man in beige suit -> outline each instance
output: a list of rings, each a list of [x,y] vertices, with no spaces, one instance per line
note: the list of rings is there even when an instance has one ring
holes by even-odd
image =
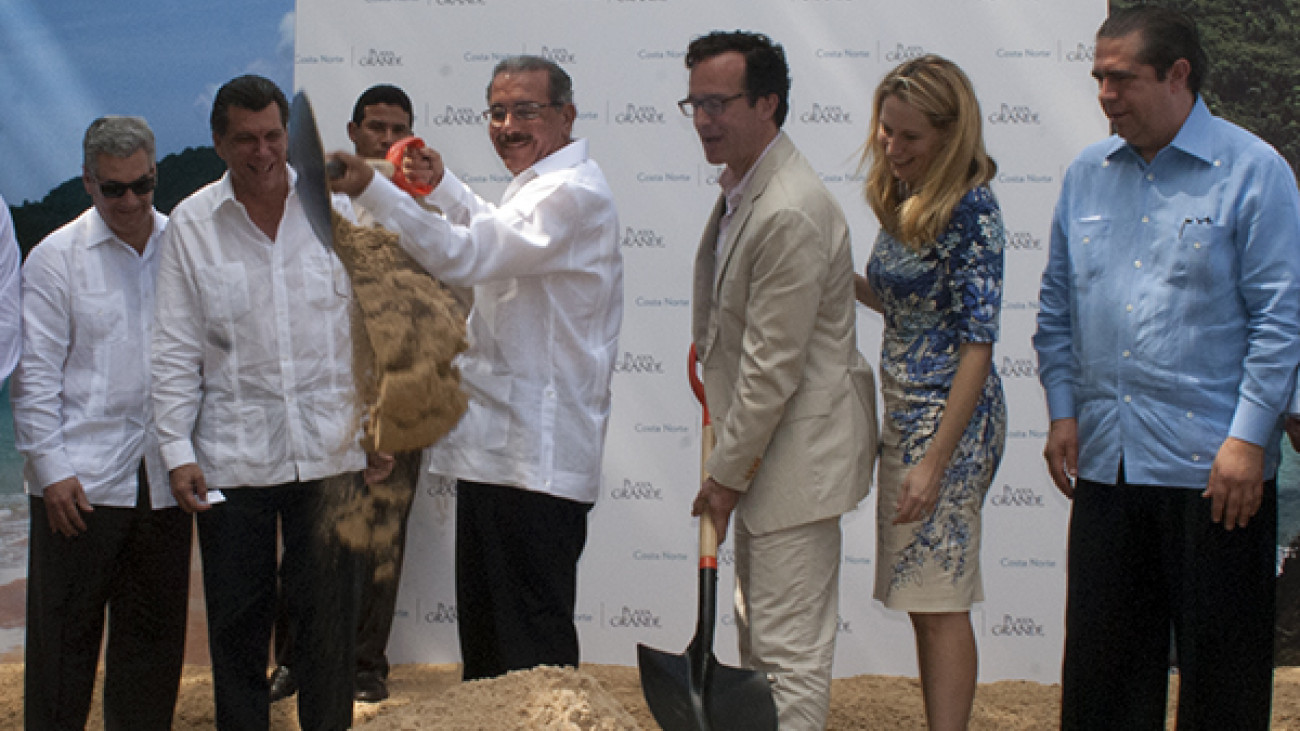
[[[678,104],[693,120],[709,163],[726,165],[719,181],[723,192],[711,215],[696,257],[692,331],[717,440],[692,512],[710,514],[721,537],[735,512],[736,617],[742,663],[770,676],[782,730],[825,728],[837,621],[841,517],[868,493],[876,447],[874,384],[869,367],[856,348],[853,273],[848,230],[841,210],[812,168],[780,129],[786,115],[789,78],[783,50],[764,35],[716,32],[693,41],[688,49],[689,96]]]

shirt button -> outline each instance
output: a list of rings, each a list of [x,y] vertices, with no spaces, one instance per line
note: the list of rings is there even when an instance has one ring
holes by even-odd
[[[1222,161],[1217,159],[1213,162],[1214,167],[1219,167],[1222,165]]]
[[[1131,353],[1129,350],[1125,350],[1123,351],[1122,352],[1122,357],[1127,358],[1131,357]]]
[[[1200,458],[1200,454],[1193,454],[1192,457],[1192,461],[1197,462],[1199,462]]]
[[[1140,260],[1135,260],[1134,263],[1135,268],[1141,268],[1142,264]]]
[[[1133,307],[1131,304],[1127,304],[1125,308],[1127,312],[1131,312],[1133,311]]]
[[[1202,246],[1201,242],[1198,241],[1193,244],[1193,248],[1197,249],[1199,250]]]
[[[1186,418],[1190,418],[1188,419],[1194,418],[1194,416],[1193,412],[1189,411],[1187,412],[1186,413]]]
[[[1148,181],[1153,181],[1155,176],[1153,174],[1149,173],[1145,176]]]
[[[1109,166],[1109,160],[1106,160],[1102,162],[1101,166],[1104,168]]]
[[[1141,219],[1143,223],[1149,223],[1149,219],[1150,220],[1148,216],[1143,216],[1142,219]]]
[[[1090,237],[1087,236],[1083,237],[1082,242],[1084,244],[1086,244],[1090,242]]]
[[[1123,398],[1125,403],[1131,403],[1132,399],[1131,395],[1125,395]]]

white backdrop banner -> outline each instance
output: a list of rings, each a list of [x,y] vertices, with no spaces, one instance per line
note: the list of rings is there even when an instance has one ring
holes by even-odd
[[[697,525],[688,510],[699,481],[700,412],[686,381],[692,260],[706,216],[718,194],[717,169],[704,161],[692,124],[674,106],[688,88],[683,56],[690,39],[712,30],[742,28],[766,33],[786,47],[793,83],[786,129],[842,204],[852,229],[856,268],[865,265],[878,226],[860,194],[858,162],[871,114],[871,94],[881,75],[903,60],[934,52],[958,62],[972,78],[982,105],[988,147],[1000,166],[995,186],[1009,230],[1001,337],[994,360],[1006,386],[1010,421],[1006,457],[986,503],[983,553],[986,601],[973,610],[983,681],[1017,678],[1057,682],[1063,635],[1066,502],[1050,484],[1041,457],[1047,421],[1030,342],[1054,203],[1064,169],[1079,149],[1107,132],[1090,75],[1094,33],[1106,13],[1105,0],[920,0],[904,3],[853,0],[299,0],[297,8],[295,85],[311,95],[327,149],[351,149],[345,129],[355,98],[372,83],[393,83],[407,90],[416,105],[415,132],[441,152],[449,168],[488,200],[497,200],[510,178],[489,143],[481,113],[493,64],[507,55],[530,53],[556,60],[572,75],[579,114],[574,135],[586,137],[617,198],[625,263],[625,308],[600,499],[590,516],[589,540],[581,563],[577,617],[584,662],[634,665],[636,642],[680,653],[695,630]],[[392,662],[458,662],[453,576],[454,484],[427,477],[415,506],[390,650]],[[916,674],[911,628],[904,614],[887,611],[873,600],[875,493],[845,519],[840,624],[834,674]],[[721,551],[718,652],[723,663],[736,664],[728,542]],[[859,348],[878,364],[880,317],[859,307]]]

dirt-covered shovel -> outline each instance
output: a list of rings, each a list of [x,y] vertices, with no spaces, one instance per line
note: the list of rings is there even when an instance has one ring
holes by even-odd
[[[713,522],[707,514],[700,517],[697,624],[695,634],[684,654],[673,654],[638,644],[638,662],[643,693],[650,711],[664,731],[777,731],[777,716],[769,683],[761,672],[721,665],[713,653],[716,610],[717,568],[717,536]],[[713,433],[702,386],[696,373],[696,355],[693,345],[689,355],[689,376],[692,387],[703,408],[702,457],[706,462],[713,445]]]

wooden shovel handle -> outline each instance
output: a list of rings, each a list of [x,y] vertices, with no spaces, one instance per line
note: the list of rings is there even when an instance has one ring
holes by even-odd
[[[702,408],[701,453],[701,482],[707,475],[704,469],[713,448],[715,437],[709,414],[703,385],[698,374],[698,362],[695,345],[691,344],[688,354],[688,378],[694,393]],[[707,511],[700,516],[699,561],[700,568],[716,569],[718,539],[715,526],[710,515]]]

